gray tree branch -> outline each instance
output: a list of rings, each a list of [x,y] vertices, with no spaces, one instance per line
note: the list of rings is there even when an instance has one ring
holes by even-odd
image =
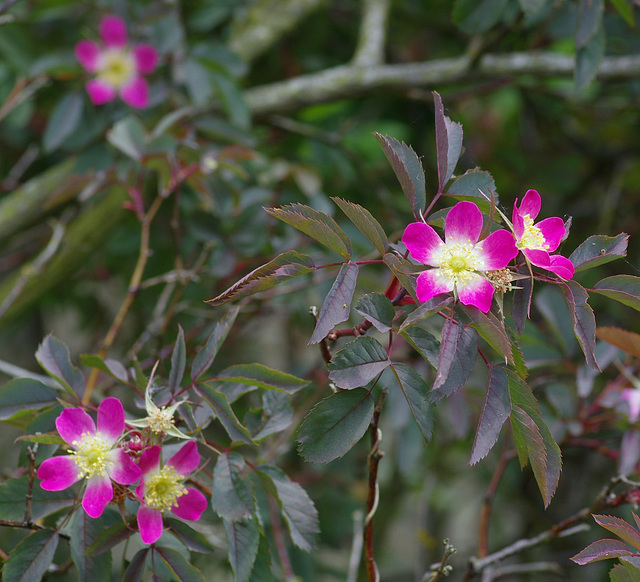
[[[362,66],[383,64],[384,58],[387,23],[390,5],[389,0],[363,0],[363,15],[360,26],[358,44],[351,64]]]

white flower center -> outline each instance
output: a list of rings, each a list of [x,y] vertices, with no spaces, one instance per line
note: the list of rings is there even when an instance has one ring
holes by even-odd
[[[80,478],[87,476],[89,478],[94,475],[105,476],[113,464],[113,462],[110,458],[111,447],[99,432],[94,434],[83,433],[80,441],[73,441],[72,445],[77,449],[71,453],[75,456],[74,460],[78,468],[78,474]]]
[[[114,88],[117,89],[128,83],[135,73],[136,69],[134,60],[128,51],[120,49],[111,48],[105,50],[101,55],[97,77]]]
[[[521,238],[517,243],[518,248],[522,249],[543,250],[548,250],[549,247],[542,233],[539,228],[533,225],[533,220],[528,214],[523,217],[524,223],[524,231]]]
[[[466,283],[472,276],[475,271],[483,270],[483,262],[477,253],[482,247],[476,247],[469,241],[466,243],[450,243],[441,245],[441,253],[438,265],[448,279],[452,280],[455,286]]]
[[[153,433],[165,433],[174,426],[173,416],[165,407],[159,408],[154,406],[149,412],[147,419],[149,427]]]
[[[145,491],[144,498],[147,505],[153,509],[164,511],[175,505],[177,498],[183,495],[187,492],[185,487],[180,482],[183,478],[173,467],[166,465],[160,471],[149,478],[145,483]]]

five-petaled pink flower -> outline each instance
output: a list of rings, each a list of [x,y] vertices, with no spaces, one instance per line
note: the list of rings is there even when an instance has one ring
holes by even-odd
[[[485,274],[490,271],[502,269],[519,253],[512,234],[506,230],[496,230],[480,242],[479,238],[483,227],[483,216],[475,203],[464,201],[453,206],[446,217],[444,242],[431,226],[422,222],[411,223],[405,229],[402,241],[416,261],[436,268],[423,271],[418,277],[416,291],[419,301],[424,302],[439,294],[453,292],[464,305],[472,305],[486,313],[490,310],[495,288]]]
[[[50,491],[59,491],[67,488],[83,478],[87,478],[86,489],[81,503],[89,517],[96,518],[102,514],[106,506],[113,498],[113,488],[111,480],[122,485],[129,485],[138,481],[141,471],[135,463],[117,444],[123,433],[125,426],[125,418],[122,403],[116,398],[107,398],[99,405],[97,419],[97,430],[93,418],[81,408],[65,408],[56,420],[56,427],[62,439],[74,449],[70,455],[52,457],[44,461],[39,468],[37,474],[43,489]]]
[[[137,496],[142,500],[137,513],[137,520],[142,541],[147,544],[152,544],[161,537],[163,530],[163,514],[165,510],[170,510],[180,518],[193,521],[198,520],[208,505],[204,495],[196,489],[183,486],[183,481],[199,466],[200,458],[195,441],[189,441],[184,445],[161,467],[160,463],[161,447],[156,445],[144,451],[140,458],[139,464],[142,471],[142,479],[136,490]]]
[[[538,192],[530,189],[526,193],[519,207],[515,199],[512,218],[516,243],[518,247],[532,264],[552,272],[565,279],[571,279],[575,271],[573,264],[569,259],[560,255],[549,255],[556,250],[567,232],[563,220],[558,217],[551,217],[534,224],[534,221],[541,209],[541,198]]]
[[[100,23],[100,36],[104,46],[89,40],[83,40],[77,43],[75,50],[76,57],[88,72],[95,74],[95,78],[86,83],[86,88],[92,103],[99,105],[114,100],[118,94],[124,102],[136,108],[146,108],[149,100],[149,85],[142,75],[150,74],[155,70],[158,60],[158,53],[154,47],[144,44],[138,44],[129,49],[126,23],[118,17],[107,16]]]

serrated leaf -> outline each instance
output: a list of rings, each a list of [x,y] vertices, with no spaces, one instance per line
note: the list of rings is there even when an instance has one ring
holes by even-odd
[[[198,569],[191,565],[181,553],[173,549],[159,546],[154,546],[154,551],[162,560],[173,576],[173,580],[177,582],[204,582],[204,576]]]
[[[291,405],[291,397],[284,393],[272,391],[264,391],[262,395],[262,408],[257,411],[259,418],[248,427],[252,433],[254,441],[258,441],[283,430],[289,427],[293,421],[293,409]]]
[[[8,479],[0,484],[0,520],[15,521],[22,521],[25,513],[25,502],[28,491],[28,476]],[[33,487],[32,493],[31,510],[32,520],[37,521],[56,510],[72,505],[77,495],[70,489],[59,491],[44,491],[37,482]]]
[[[107,360],[96,354],[82,354],[80,357],[80,363],[84,366],[97,369],[105,373],[119,381],[125,383],[128,381],[128,376],[126,368],[118,361],[109,359]]]
[[[402,332],[430,318],[435,314],[439,313],[453,302],[453,297],[440,295],[431,299],[428,301],[419,305],[414,311],[410,313],[400,327],[398,331]]]
[[[346,260],[350,260],[352,252],[351,242],[344,232],[330,216],[302,204],[295,203],[281,208],[265,209],[269,214],[306,234],[335,252]]]
[[[243,442],[247,444],[255,444],[247,428],[238,420],[229,403],[225,394],[215,390],[206,384],[199,384],[195,386],[196,392],[207,402],[214,412],[216,416],[233,442]]]
[[[632,27],[635,25],[633,8],[628,0],[610,0],[621,17],[626,21],[628,25]]]
[[[640,311],[640,278],[629,275],[616,275],[601,280],[590,290],[620,302],[639,311]]]
[[[107,551],[136,533],[134,520],[127,522],[121,521],[101,531],[88,547],[85,548],[84,555],[89,557],[93,556],[97,556]]]
[[[256,363],[235,365],[224,369],[209,381],[215,381],[234,382],[247,385],[254,386],[268,390],[274,390],[291,394],[296,392],[309,384],[309,381],[304,380],[290,374],[277,370],[272,369],[262,364]]]
[[[248,582],[258,550],[260,536],[258,525],[254,519],[246,519],[238,522],[231,522],[223,521],[224,526],[229,545],[228,555],[230,563],[234,573],[234,582]]]
[[[214,552],[214,548],[206,538],[205,536],[188,525],[183,521],[168,517],[165,515],[163,519],[165,527],[169,529],[174,536],[181,541],[188,550],[203,553],[210,553]]]
[[[429,387],[425,380],[411,367],[405,364],[393,364],[391,368],[401,389],[424,441],[425,445],[430,441],[433,431],[435,416],[434,406],[428,401]]]
[[[42,444],[60,445],[64,445],[65,441],[58,435],[50,433],[48,434],[28,434],[20,436],[16,438],[16,442],[21,441],[32,442]]]
[[[618,258],[626,256],[629,236],[627,233],[622,233],[614,237],[600,235],[594,235],[589,237],[580,245],[576,248],[569,258],[572,262],[577,272],[581,271],[610,262]]]
[[[596,523],[616,535],[629,544],[638,550],[640,550],[640,532],[635,528],[624,520],[618,517],[606,515],[594,515],[592,516]]]
[[[206,302],[215,306],[258,293],[291,279],[308,273],[314,270],[315,266],[311,258],[294,251],[289,251],[279,254],[275,259],[252,271],[218,296]]]
[[[356,312],[358,313],[368,321],[370,321],[379,332],[384,333],[388,332],[391,328],[393,320],[395,316],[395,309],[389,298],[377,293],[370,293],[361,297],[358,301],[355,307]]]
[[[574,562],[580,565],[584,565],[603,560],[628,555],[632,553],[628,547],[620,541],[612,539],[603,539],[592,543],[570,559]]]
[[[598,71],[600,65],[605,55],[606,39],[603,25],[601,26],[593,37],[583,47],[579,48],[576,54],[576,61],[574,74],[574,78],[577,89],[582,89],[594,79]]]
[[[383,257],[388,247],[388,241],[387,236],[383,228],[367,209],[357,204],[345,200],[338,197],[330,197],[347,216],[351,221],[369,241],[379,253]]]
[[[101,518],[95,519],[89,517],[85,511],[77,511],[73,514],[71,525],[70,546],[72,559],[77,569],[79,582],[109,582],[111,578],[111,554],[106,552],[92,555],[86,554],[88,549],[104,529],[104,524]]]
[[[569,309],[573,324],[574,333],[579,342],[588,364],[595,370],[600,370],[595,357],[596,322],[592,308],[588,304],[588,295],[585,289],[581,285],[576,282],[571,280],[559,284],[562,290]]]
[[[314,406],[304,420],[298,432],[299,451],[307,461],[317,463],[325,463],[345,455],[362,437],[368,428],[374,412],[374,401],[369,392],[363,389],[357,388],[353,390],[340,391],[330,396]]]
[[[0,420],[5,420],[10,418],[17,413],[26,410],[37,410],[56,402],[57,398],[57,393],[50,387],[37,380],[26,378],[16,378],[8,382],[0,387]]]
[[[637,582],[640,578],[640,568],[625,561],[621,560],[622,563],[615,565],[609,572],[610,582]]]
[[[178,334],[171,357],[171,367],[168,382],[168,388],[170,393],[174,393],[179,387],[183,377],[186,365],[186,349],[183,330],[181,326],[178,326]]]
[[[316,546],[316,539],[319,532],[318,513],[313,502],[301,485],[291,480],[285,473],[275,466],[262,465],[258,467],[263,480],[265,475],[271,480],[273,487],[269,487],[271,493],[275,496],[290,533],[293,543],[303,550],[310,551]]]
[[[394,171],[403,191],[408,199],[414,216],[419,221],[426,204],[426,191],[424,170],[421,161],[415,152],[410,146],[391,137],[382,135],[374,131],[373,134],[382,148]]]
[[[84,377],[79,369],[71,364],[69,351],[66,345],[61,342],[50,334],[45,338],[36,351],[35,357],[39,364],[49,375],[55,379],[69,392],[75,397],[84,391],[85,385]]]
[[[509,390],[508,376],[502,366],[493,366],[490,370],[485,397],[478,424],[478,428],[474,440],[470,461],[471,466],[475,464],[485,457],[497,442],[503,424],[508,419],[511,412],[511,402]]]
[[[81,93],[69,93],[64,96],[56,105],[51,113],[46,127],[43,134],[43,146],[46,153],[50,153],[57,149],[74,131],[77,127],[82,117],[83,105],[84,99]]]
[[[349,343],[341,350],[334,355],[328,366],[330,371],[329,378],[339,387],[345,389],[351,389],[364,386],[382,372],[391,363],[383,346],[376,340],[369,336],[362,336]]]
[[[217,322],[212,332],[209,336],[205,344],[196,355],[192,363],[190,375],[192,380],[197,380],[211,365],[234,323],[240,308],[235,306],[224,316]]]
[[[512,351],[512,345],[504,326],[504,321],[495,316],[492,312],[484,313],[476,307],[471,305],[467,306],[462,306],[464,312],[471,320],[471,327],[477,330],[480,336],[511,364],[514,365],[514,359]]]
[[[146,149],[146,131],[144,126],[138,118],[133,116],[129,116],[116,122],[106,136],[108,142],[133,160],[140,161],[145,153]]]
[[[316,344],[323,340],[334,327],[340,323],[349,319],[351,304],[356,285],[359,269],[357,264],[352,262],[343,264],[327,296],[324,301],[313,332],[308,345]]]
[[[12,550],[2,569],[2,582],[33,582],[37,580],[41,580],[52,561],[60,538],[56,530],[44,529],[35,532],[26,537]]]
[[[589,41],[596,35],[601,26],[604,9],[604,0],[581,0],[580,5],[578,19],[578,24],[576,32],[575,43],[576,49],[580,49],[586,46]]]
[[[460,201],[470,201],[475,203],[483,212],[489,212],[491,205],[491,197],[498,205],[498,196],[494,179],[488,172],[477,169],[471,169],[455,179],[446,191],[446,195]]]
[[[435,123],[437,164],[439,188],[438,192],[442,192],[454,172],[462,150],[463,134],[462,124],[456,122],[452,122],[450,118],[445,115],[442,99],[438,93],[434,91],[433,93],[435,109]]]
[[[405,268],[408,267],[415,267],[411,263],[404,259],[403,259],[392,253],[387,253],[384,257],[384,261],[406,290],[416,303],[420,303],[417,297],[415,287],[415,278],[412,278],[407,272]]]
[[[213,474],[213,483],[211,491],[211,506],[225,521],[237,521],[250,516],[255,502],[250,482],[242,477],[241,473],[245,467],[244,459],[236,453],[231,452],[219,455]]]
[[[141,582],[144,573],[146,568],[146,563],[147,555],[152,548],[148,547],[140,550],[135,554],[125,572],[121,582]]]
[[[439,360],[440,350],[440,343],[429,331],[417,326],[411,326],[400,333],[417,352],[435,369],[437,369]]]
[[[596,337],[630,354],[640,358],[640,334],[639,334],[615,327],[598,327],[596,330]]]

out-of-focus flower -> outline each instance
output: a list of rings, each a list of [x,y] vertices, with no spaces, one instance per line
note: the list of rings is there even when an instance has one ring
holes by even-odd
[[[122,485],[129,485],[139,481],[141,470],[128,455],[117,444],[123,433],[125,426],[124,410],[121,402],[116,398],[106,398],[98,407],[97,428],[92,417],[81,408],[65,408],[56,420],[56,427],[63,440],[73,448],[70,455],[52,457],[44,461],[39,468],[37,474],[43,489],[51,491],[64,490],[86,476],[87,481],[82,503],[83,507],[88,515],[93,518],[99,517],[108,503],[113,499],[113,486],[111,480]]]
[[[411,223],[405,229],[402,240],[413,258],[419,262],[436,268],[423,271],[418,277],[416,291],[419,301],[424,302],[439,294],[453,292],[464,305],[472,305],[486,313],[490,309],[494,293],[494,286],[486,276],[487,272],[503,269],[518,253],[513,236],[506,230],[497,230],[481,241],[478,240],[483,228],[483,219],[482,214],[475,203],[463,201],[458,203],[449,211],[445,223],[445,238],[444,242],[432,227],[422,222]]]
[[[88,72],[95,74],[95,78],[87,82],[86,88],[92,102],[97,105],[112,101],[118,94],[124,102],[135,108],[146,108],[149,100],[149,85],[143,76],[154,72],[158,62],[158,53],[154,47],[144,44],[135,45],[129,48],[126,24],[122,19],[109,15],[101,21],[99,29],[103,46],[93,41],[85,40],[78,42],[75,48],[75,54],[78,60]]]
[[[636,387],[632,388],[623,389],[620,395],[620,401],[626,403],[628,407],[628,413],[629,421],[633,423],[637,421],[640,416],[640,389]]]
[[[163,512],[169,510],[182,519],[194,521],[198,520],[207,506],[206,497],[196,489],[184,486],[183,482],[199,466],[200,458],[195,441],[189,441],[162,466],[160,462],[161,447],[156,445],[142,452],[139,463],[142,473],[141,482],[136,489],[137,496],[142,500],[137,513],[137,520],[142,541],[147,544],[152,544],[161,537],[163,530]]]
[[[569,259],[560,255],[551,255],[550,253],[556,250],[567,232],[563,220],[558,217],[550,217],[536,223],[533,222],[541,210],[541,198],[537,190],[528,190],[525,195],[519,207],[515,199],[512,217],[513,227],[517,246],[532,264],[552,272],[565,279],[571,279],[576,269]]]

